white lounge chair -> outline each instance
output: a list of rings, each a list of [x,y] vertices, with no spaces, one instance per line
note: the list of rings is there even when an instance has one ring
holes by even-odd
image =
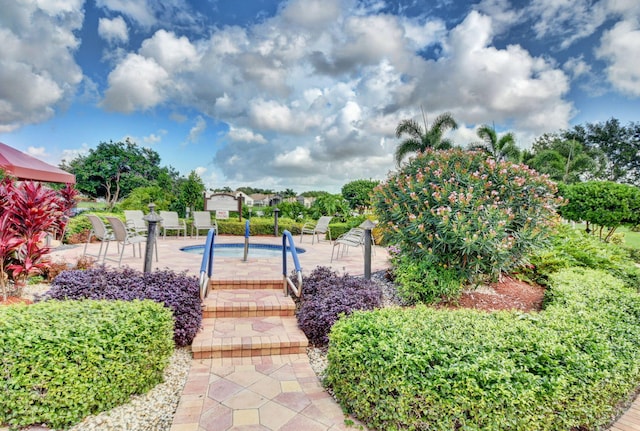
[[[217,221],[211,219],[211,215],[209,211],[193,211],[193,222],[191,232],[192,237],[195,229],[196,234],[196,238],[198,238],[199,232],[201,230],[205,230],[214,229],[216,235],[218,234],[218,230]]]
[[[117,259],[113,258],[108,258],[105,250],[104,260],[118,261],[118,267],[119,267],[123,258],[124,250],[127,245],[132,245],[134,257],[135,257],[135,244],[138,244],[140,258],[142,258],[142,249],[141,244],[147,242],[147,237],[136,233],[133,229],[128,229],[123,221],[117,217],[106,217],[112,229],[115,241],[117,241],[118,245],[122,245],[121,250],[119,247],[119,255]],[[156,259],[156,263],[158,260],[157,247],[157,243],[155,243]]]
[[[163,220],[159,223],[163,232],[163,238],[167,239],[166,238],[166,234],[167,230],[174,230],[178,231],[178,236],[180,235],[180,231],[184,231],[184,236],[186,239],[187,232],[186,225],[184,221],[179,219],[177,212],[173,211],[160,211],[160,216]]]
[[[359,227],[350,229],[347,233],[340,235],[335,241],[333,245],[331,259],[331,263],[334,257],[334,253],[337,247],[338,249],[336,254],[336,258],[344,254],[347,249],[346,247],[360,247],[364,248],[365,236],[365,230]],[[342,246],[342,254],[339,252]]]
[[[146,235],[148,231],[147,224],[144,219],[144,214],[142,210],[124,210],[124,213],[127,227],[134,230],[140,234]]]
[[[105,256],[108,248],[109,241],[114,240],[115,238],[110,228],[108,228],[98,216],[87,214],[86,216],[91,223],[92,227],[84,247],[83,256],[89,256],[96,257],[98,263],[103,256],[103,245]],[[93,237],[97,238],[100,242],[100,247],[97,254],[93,254],[87,253],[87,247]]]
[[[320,233],[324,237],[328,232],[329,238],[329,242],[332,242],[330,227],[329,229],[329,224],[333,217],[329,216],[323,216],[314,224],[309,222],[305,223],[301,229],[300,242],[302,243],[304,233],[305,234],[312,234],[312,243],[313,245],[316,235],[318,238],[319,243],[320,241]]]

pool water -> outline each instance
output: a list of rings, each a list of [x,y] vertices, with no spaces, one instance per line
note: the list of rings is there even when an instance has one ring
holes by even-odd
[[[248,257],[261,258],[282,258],[282,245],[260,244],[249,244]],[[231,244],[214,244],[214,257],[231,257],[244,258],[244,243],[233,243]],[[180,250],[188,253],[202,255],[204,252],[205,245],[184,246]],[[304,253],[307,250],[297,247],[295,249],[298,254]],[[287,247],[287,252],[290,252],[289,247]]]

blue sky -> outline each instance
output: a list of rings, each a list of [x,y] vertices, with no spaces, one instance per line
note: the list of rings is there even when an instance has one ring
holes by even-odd
[[[617,118],[625,125],[640,118],[640,2],[633,0],[482,0],[478,1],[362,0],[22,0],[0,0],[0,141],[53,164],[76,157],[101,142],[129,138],[160,153],[163,165],[171,165],[184,175],[195,169],[209,187],[248,186],[276,189],[339,191],[347,181],[366,178],[382,179],[394,168],[395,126],[405,117],[422,121],[421,106],[428,120],[449,110],[462,127],[449,135],[460,146],[478,141],[474,131],[482,124],[493,124],[500,131],[513,131],[521,148],[528,148],[536,137],[575,125]]]

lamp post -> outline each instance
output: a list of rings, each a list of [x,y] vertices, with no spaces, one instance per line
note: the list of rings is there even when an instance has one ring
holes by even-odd
[[[152,261],[153,255],[153,251],[155,247],[156,235],[157,223],[163,219],[155,211],[155,204],[150,202],[149,207],[150,212],[143,219],[147,221],[148,225],[147,239],[146,243],[145,256],[144,267],[143,271],[146,273],[151,271]]]
[[[371,278],[371,255],[372,233],[372,229],[377,225],[368,219],[360,225],[364,229],[365,233],[364,238],[364,273],[365,279],[370,280]]]
[[[273,211],[274,217],[274,236],[279,236],[278,218],[280,209],[276,207]]]

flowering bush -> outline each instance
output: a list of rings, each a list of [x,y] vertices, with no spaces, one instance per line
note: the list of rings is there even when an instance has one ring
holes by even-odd
[[[473,280],[486,273],[493,278],[521,263],[532,247],[542,243],[555,216],[555,210],[563,201],[555,196],[557,189],[553,182],[524,165],[507,162],[498,162],[484,153],[455,149],[446,151],[428,150],[414,158],[399,171],[391,175],[387,181],[374,189],[373,202],[382,225],[386,226],[390,243],[394,243],[405,253],[427,262],[460,271],[462,275]]]
[[[41,273],[46,264],[43,259],[50,251],[45,242],[47,234],[55,234],[63,231],[65,226],[65,215],[73,205],[75,190],[69,185],[59,194],[39,183],[29,182],[14,183],[12,179],[8,177],[0,181],[0,284],[5,299],[8,292],[9,284],[22,281],[31,275]]]

